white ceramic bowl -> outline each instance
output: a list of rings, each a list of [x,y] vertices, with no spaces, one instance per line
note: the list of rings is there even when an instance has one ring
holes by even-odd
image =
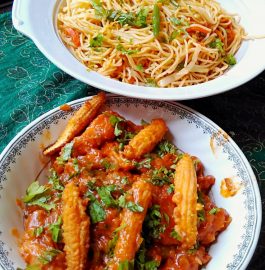
[[[248,81],[257,75],[265,69],[265,39],[260,39],[248,41],[244,41],[237,54],[236,53],[237,64],[234,66],[223,75],[211,81],[193,86],[174,88],[160,88],[137,86],[123,83],[116,80],[105,77],[95,72],[88,72],[85,66],[78,61],[63,44],[57,32],[56,15],[61,0],[14,0],[12,16],[14,26],[19,31],[31,38],[46,57],[52,62],[67,73],[79,80],[98,88],[114,93],[128,96],[148,99],[165,100],[182,100],[191,99],[213,95],[232,89]],[[241,18],[241,23],[249,35],[265,35],[265,15],[264,17],[265,4],[264,0],[221,0],[219,1],[226,10],[230,12],[239,14]]]
[[[232,221],[228,228],[220,234],[216,243],[211,246],[210,251],[212,258],[205,270],[242,270],[246,268],[253,254],[259,237],[261,222],[261,201],[258,186],[252,170],[244,155],[230,137],[221,129],[210,120],[198,113],[182,105],[170,102],[147,101],[117,96],[108,96],[106,107],[119,113],[129,119],[137,123],[143,118],[148,121],[157,117],[163,117],[166,121],[169,128],[169,138],[181,149],[199,157],[205,166],[206,173],[216,176],[216,184],[212,187],[211,196],[217,205],[225,208],[232,217]],[[35,178],[43,166],[40,146],[46,146],[55,141],[73,112],[64,112],[57,108],[41,116],[22,130],[9,144],[0,156],[0,269],[9,270],[24,266],[24,262],[19,255],[17,241],[10,231],[14,228],[21,232],[23,228],[21,211],[16,205],[16,199],[24,196],[26,188]],[[231,177],[241,184],[241,189],[233,198],[223,198],[220,194],[220,181],[226,177]],[[70,103],[75,111],[87,98]]]

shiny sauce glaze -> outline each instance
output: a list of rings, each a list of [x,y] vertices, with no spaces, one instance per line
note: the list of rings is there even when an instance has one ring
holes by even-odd
[[[174,193],[173,179],[174,175],[174,168],[182,155],[180,151],[168,141],[164,140],[150,153],[139,159],[128,159],[123,156],[123,149],[129,142],[144,126],[136,125],[113,112],[105,112],[97,117],[86,130],[84,136],[76,137],[69,146],[68,153],[62,149],[60,154],[53,156],[48,183],[44,185],[39,185],[37,194],[34,198],[30,198],[30,189],[24,198],[24,235],[19,249],[27,265],[39,267],[35,269],[66,269],[66,265],[62,232],[62,193],[66,184],[73,181],[78,187],[83,201],[87,206],[87,213],[90,217],[90,246],[87,256],[86,269],[107,269],[112,259],[118,232],[123,229],[121,225],[121,212],[125,205],[124,198],[127,202],[133,202],[130,192],[133,183],[139,179],[149,182],[152,187],[152,198],[143,224],[141,236],[135,246],[134,269],[144,269],[144,265],[149,265],[150,269],[170,269],[193,270],[199,269],[211,259],[208,250],[220,232],[226,229],[231,220],[227,212],[214,204],[208,194],[215,181],[213,176],[204,176],[204,168],[198,158],[194,157],[198,184],[198,236],[196,245],[188,250],[182,249],[178,237],[173,233],[174,227],[173,211],[175,206],[171,199]],[[118,126],[110,120],[119,117]]]

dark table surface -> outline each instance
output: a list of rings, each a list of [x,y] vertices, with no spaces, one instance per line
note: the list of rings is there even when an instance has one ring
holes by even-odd
[[[265,213],[265,71],[249,82],[229,92],[214,96],[195,100],[180,102],[191,107],[208,117],[225,130],[230,135],[243,151],[251,165],[257,178],[261,193],[263,214]],[[252,270],[265,270],[265,223],[263,220],[259,242],[254,255],[247,269]],[[3,0],[0,4],[0,13],[11,10],[11,1]],[[9,141],[1,141],[0,152]],[[0,118],[0,125],[5,120]],[[10,127],[10,132],[18,132],[13,130]],[[71,79],[73,84],[75,80]],[[1,86],[0,88],[0,97],[1,95]]]

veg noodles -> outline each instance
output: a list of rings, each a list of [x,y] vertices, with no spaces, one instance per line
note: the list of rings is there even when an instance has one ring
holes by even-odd
[[[239,25],[237,16],[229,14],[223,9],[218,2],[211,0],[160,0],[156,2],[152,0],[67,0],[65,5],[61,8],[58,14],[58,31],[63,41],[77,59],[85,65],[88,70],[96,71],[103,75],[123,82],[140,85],[163,87],[176,87],[193,85],[211,80],[221,75],[232,65],[236,64],[235,54],[239,48],[245,33],[243,28]]]

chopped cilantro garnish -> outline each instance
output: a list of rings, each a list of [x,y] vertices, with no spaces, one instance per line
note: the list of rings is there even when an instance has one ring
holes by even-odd
[[[230,65],[235,65],[237,63],[236,60],[236,59],[233,55],[229,54],[225,57],[225,61],[228,65],[232,66]]]
[[[134,163],[137,169],[145,168],[149,169],[151,168],[151,164],[152,158],[150,157],[148,157],[139,162],[136,162]]]
[[[106,206],[111,207],[111,206],[113,207],[117,205],[117,204],[116,200],[112,197],[111,192],[115,191],[116,190],[116,186],[114,185],[110,185],[108,186],[104,186],[97,188],[98,193],[102,201]]]
[[[61,227],[62,223],[62,219],[61,216],[60,216],[57,221],[49,226],[49,229],[52,235],[52,240],[57,243],[58,242],[60,241],[62,234]]]
[[[133,212],[143,212],[144,208],[138,204],[130,201],[125,205],[126,208]]]
[[[205,201],[204,203],[203,194],[201,191],[198,191],[197,195],[198,193],[198,197],[197,202],[203,205],[204,205]]]
[[[106,213],[104,209],[100,203],[96,198],[92,192],[88,191],[86,195],[90,200],[90,202],[88,205],[88,211],[91,218],[92,224],[97,223],[104,220],[106,217]]]
[[[119,124],[125,120],[121,118],[114,115],[111,115],[110,118],[110,122],[114,128],[114,135],[116,136],[120,136],[122,134],[123,130],[121,129]]]
[[[87,185],[90,190],[95,190],[96,189],[94,185],[95,185],[96,181],[97,180],[93,179],[89,181],[88,180]]]
[[[144,221],[144,228],[145,239],[148,239],[149,242],[152,238],[158,239],[160,238],[160,234],[164,232],[165,230],[165,225],[162,225],[161,222],[162,216],[160,212],[160,205],[153,205],[148,211],[148,212]]]
[[[44,230],[44,227],[43,226],[39,226],[41,227],[34,228],[34,235],[37,237],[41,235]]]
[[[220,211],[220,209],[218,208],[212,208],[209,212],[209,214],[214,215]]]
[[[199,248],[200,247],[199,242],[196,242],[196,243],[193,247],[188,250],[188,254],[192,254],[196,253],[196,252]]]
[[[114,165],[110,163],[107,159],[103,159],[101,162],[101,165],[107,170],[113,169]]]
[[[54,189],[59,191],[63,191],[64,190],[64,186],[61,184],[58,176],[55,170],[53,169],[50,170],[50,175],[48,179],[50,181],[47,183],[52,184],[53,188]]]
[[[167,140],[162,140],[164,141],[161,141],[158,145],[156,149],[157,154],[161,157],[162,157],[166,154],[168,154],[168,153],[177,155],[178,153],[178,149],[175,145],[171,143]]]
[[[90,2],[95,10],[95,14],[100,17],[103,17],[107,15],[107,11],[103,8],[102,3],[100,0],[90,0]]]
[[[198,211],[197,212],[197,213],[199,221],[205,221],[205,211],[204,210],[200,210]]]
[[[123,47],[124,46],[120,44],[119,43],[116,47],[117,50],[121,52],[123,53],[121,54],[133,55],[131,54],[135,54],[139,51],[137,50],[128,50]]]
[[[41,266],[38,264],[34,264],[32,265],[27,265],[25,269],[26,270],[41,270]],[[18,268],[16,269],[18,270],[22,270],[24,269]]]
[[[127,260],[120,262],[118,268],[118,270],[133,270],[134,268],[134,260],[130,261]]]
[[[217,39],[216,39],[209,44],[210,47],[213,48],[217,49],[222,53],[224,52],[223,45],[224,45],[218,37]]]
[[[43,254],[39,257],[39,261],[43,264],[47,264],[51,262],[58,254],[62,253],[63,252],[57,249],[51,249],[46,251],[45,250],[44,254]]]
[[[177,231],[175,231],[174,228],[170,234],[171,237],[179,241],[181,240],[181,238]]]
[[[147,26],[146,20],[147,18],[148,13],[148,9],[144,8],[141,8],[139,12],[137,13],[135,18],[134,25],[135,26],[142,28]]]
[[[167,190],[167,193],[170,194],[174,192],[174,185],[172,184],[170,184]]]
[[[162,186],[165,184],[171,184],[171,178],[173,175],[173,171],[169,170],[164,167],[159,168],[161,169],[157,169],[153,170],[151,178],[151,182],[153,185]]]
[[[60,156],[56,159],[58,163],[58,164],[62,165],[66,163],[71,157],[73,147],[74,143],[75,142],[71,142],[67,144],[63,147],[63,148]]]
[[[128,178],[127,177],[123,177],[121,180],[121,184],[125,184],[124,185],[129,183]]]
[[[104,39],[102,34],[98,34],[98,35],[90,40],[90,47],[101,47],[102,45],[103,39]]]
[[[139,70],[137,71],[143,72],[144,70],[143,66],[141,64],[136,66],[136,70]]]
[[[26,191],[26,196],[23,197],[23,202],[28,203],[32,201],[37,197],[44,194],[49,188],[45,186],[41,185],[40,185],[38,181],[36,181],[31,184],[30,185]]]
[[[148,260],[147,255],[147,251],[145,247],[145,243],[143,242],[140,247],[136,255],[136,259],[135,263],[136,265],[136,269],[141,270],[157,270],[160,264],[160,263],[154,260]]]
[[[45,186],[41,185],[40,186],[38,181],[35,181],[29,186],[26,192],[26,196],[23,199],[24,202],[28,205],[37,205],[43,208],[48,211],[54,208],[56,206],[53,203],[47,204],[48,200],[51,198],[47,193],[49,190],[49,188]]]
[[[150,123],[143,119],[141,119],[141,125],[146,126],[144,125],[149,125]]]

